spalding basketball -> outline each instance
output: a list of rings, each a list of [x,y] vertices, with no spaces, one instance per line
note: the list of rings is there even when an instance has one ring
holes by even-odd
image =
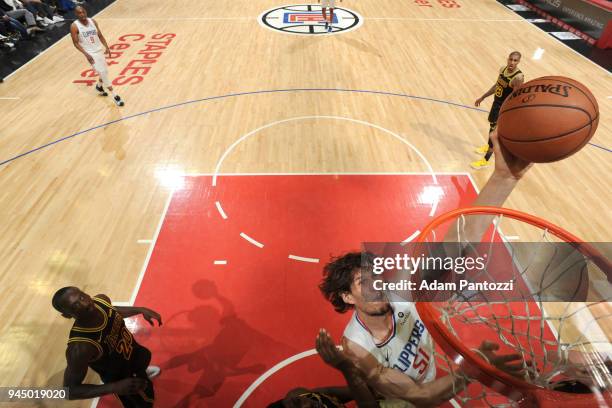
[[[581,83],[569,78],[558,76],[545,76],[525,83],[508,97],[502,105],[498,119],[498,134],[500,142],[515,156],[531,162],[542,163],[561,160],[575,153],[588,143],[594,134],[599,120],[599,111],[597,101],[590,91]]]

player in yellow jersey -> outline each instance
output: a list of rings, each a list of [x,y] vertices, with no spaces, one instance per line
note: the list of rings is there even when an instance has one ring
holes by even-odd
[[[508,56],[507,65],[501,68],[496,83],[482,96],[476,100],[475,105],[477,107],[489,96],[494,94],[494,100],[488,118],[490,124],[489,135],[496,127],[500,109],[504,101],[514,90],[522,85],[524,81],[523,73],[518,69],[518,65],[521,59],[521,55],[519,51],[514,51]],[[481,169],[489,166],[489,161],[493,153],[491,138],[489,136],[488,144],[478,148],[475,152],[485,156],[481,160],[475,161],[470,164],[473,169]]]

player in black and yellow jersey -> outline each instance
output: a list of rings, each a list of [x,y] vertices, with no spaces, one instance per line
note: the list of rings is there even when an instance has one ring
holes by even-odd
[[[494,94],[494,100],[488,118],[490,124],[489,135],[496,127],[500,109],[504,101],[514,90],[522,85],[524,81],[523,73],[518,69],[518,65],[521,59],[521,54],[517,51],[513,51],[508,58],[506,66],[501,68],[496,83],[481,97],[476,100],[475,105],[477,107],[481,104],[483,100],[489,96]],[[480,147],[476,149],[476,153],[484,155],[483,159],[475,161],[470,164],[474,169],[481,169],[489,166],[489,160],[493,153],[491,138],[489,136],[488,144]]]
[[[76,319],[70,333],[66,352],[67,366],[64,375],[64,386],[68,388],[69,399],[87,399],[110,394],[116,394],[125,408],[152,407],[154,402],[153,384],[150,379],[159,373],[159,368],[150,366],[151,352],[136,342],[124,322],[124,318],[141,314],[152,326],[155,319],[161,326],[161,316],[152,310],[141,307],[124,307],[112,306],[111,301],[105,294],[91,297],[76,287],[65,287],[56,292],[52,300],[53,307],[61,313],[63,317]],[[104,385],[82,384],[89,367],[98,373]]]

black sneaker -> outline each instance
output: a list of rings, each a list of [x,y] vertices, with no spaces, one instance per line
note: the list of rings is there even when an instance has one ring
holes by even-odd
[[[104,97],[108,96],[108,93],[104,90],[103,86],[98,83],[95,87],[96,91],[98,92],[100,96],[104,96]]]
[[[121,107],[124,106],[124,103],[121,99],[119,95],[116,95],[114,98],[114,100],[117,106]]]

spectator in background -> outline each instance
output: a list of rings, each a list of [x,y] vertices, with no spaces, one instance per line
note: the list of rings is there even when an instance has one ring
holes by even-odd
[[[53,8],[39,0],[1,0],[10,7],[12,11],[26,10],[35,16],[37,21],[44,27],[58,22],[63,21],[63,17],[54,14]]]
[[[0,18],[0,45],[4,47],[13,48],[14,48],[15,45],[10,36],[11,35],[8,28],[8,25],[6,25],[3,19],[4,18]]]
[[[14,8],[10,5],[4,0],[0,0],[0,10],[4,11],[7,16],[13,19],[23,19],[25,22],[27,27],[32,27],[37,25],[36,20],[33,14],[29,11],[25,9],[21,8]]]
[[[55,11],[58,9],[55,7],[51,7],[48,3],[48,1],[36,0],[8,0],[13,2],[20,1],[24,6],[26,8],[33,13],[35,13],[42,18],[49,24],[59,23],[65,19]]]
[[[46,3],[53,7],[62,12],[66,12],[74,9],[76,5],[74,1],[70,0],[42,0]]]
[[[30,39],[30,33],[37,31],[44,31],[35,25],[29,28],[27,28],[16,19],[9,16],[8,13],[0,9],[0,19],[2,24],[6,31],[14,31],[19,33],[22,39]]]

